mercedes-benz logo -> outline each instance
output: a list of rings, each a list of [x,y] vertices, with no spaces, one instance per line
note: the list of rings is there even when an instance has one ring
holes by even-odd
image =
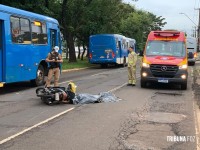
[[[167,66],[161,66],[161,71],[166,71],[167,70]]]

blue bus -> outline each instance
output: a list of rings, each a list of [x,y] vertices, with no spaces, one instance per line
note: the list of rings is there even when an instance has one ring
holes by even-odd
[[[47,54],[51,51],[52,47],[56,45],[61,48],[61,40],[60,33],[59,24],[57,20],[49,17],[26,11],[3,5],[0,5],[0,88],[6,83],[20,82],[25,81],[29,81],[33,82],[37,86],[44,84],[44,79],[48,72],[48,65],[45,61]]]
[[[101,64],[102,67],[106,67],[109,64],[122,64],[124,67],[127,63],[128,57],[128,50],[129,46],[134,46],[135,48],[136,43],[135,39],[133,39],[126,37],[122,35],[116,34],[98,34],[96,35],[91,35],[89,41],[89,62],[93,64]]]

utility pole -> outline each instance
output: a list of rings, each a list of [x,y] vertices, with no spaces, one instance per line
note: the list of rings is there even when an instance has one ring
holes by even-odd
[[[197,37],[197,26],[192,27],[195,29],[192,29],[192,37],[198,38]]]
[[[191,29],[192,32],[191,36],[194,37],[195,37],[195,27],[192,27],[192,31]]]
[[[194,35],[195,39],[197,37],[196,33],[197,33],[196,25],[194,28]]]
[[[199,12],[199,17],[197,31],[197,51],[200,52],[199,48],[200,46],[199,47],[200,41],[200,8],[194,10],[198,10]]]

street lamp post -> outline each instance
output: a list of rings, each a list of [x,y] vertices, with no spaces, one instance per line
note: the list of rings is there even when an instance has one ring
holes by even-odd
[[[179,13],[185,15],[189,20],[193,22],[193,25],[194,23],[196,27],[197,25],[188,15],[184,13]]]
[[[200,50],[199,51],[200,38],[200,10],[199,12],[199,16],[198,29],[196,30],[198,30],[197,34],[198,32],[197,36],[198,35],[197,50],[198,53]]]
[[[187,14],[183,13],[179,13],[184,15],[196,26],[197,26],[197,50],[199,53],[199,48],[200,34],[200,14],[199,17],[199,24],[197,25]],[[196,31],[195,30],[195,32],[196,32]]]

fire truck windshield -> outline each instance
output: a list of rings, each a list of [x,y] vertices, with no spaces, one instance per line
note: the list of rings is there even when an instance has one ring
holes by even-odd
[[[150,41],[147,43],[146,52],[146,56],[152,56],[156,55],[163,56],[170,56],[181,57],[185,57],[186,53],[185,46],[184,47],[184,42],[178,41]]]

